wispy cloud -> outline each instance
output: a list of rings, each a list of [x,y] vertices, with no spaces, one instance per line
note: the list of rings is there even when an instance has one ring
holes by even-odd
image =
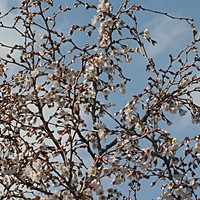
[[[13,29],[12,29],[1,27],[0,30],[0,35],[1,43],[5,44],[6,45],[13,46],[16,44],[20,44],[21,41],[22,43],[22,39],[23,39],[19,33]],[[0,20],[3,24],[4,26],[8,26],[10,27],[12,26],[14,22],[14,18],[16,17],[16,12],[12,12],[10,13],[1,19]],[[4,15],[11,7],[7,1],[4,1],[0,3],[0,11],[1,15],[0,16]],[[4,57],[6,53],[10,53],[8,52],[8,48],[4,48],[2,45],[0,52],[0,56]],[[17,2],[15,1],[14,1],[13,4]]]
[[[150,30],[151,35],[152,39],[155,39],[158,43],[157,45],[153,46],[149,44],[147,47],[149,53],[151,57],[160,56],[164,53],[167,55],[167,53],[179,53],[176,51],[178,51],[186,45],[189,41],[190,30],[187,24],[180,21],[170,19],[166,17],[161,16],[157,17],[150,21],[147,26]]]
[[[178,54],[187,45],[191,43],[191,33],[189,25],[182,21],[173,20],[166,17],[161,16],[156,18],[155,18],[149,22],[146,26],[150,31],[152,39],[155,39],[158,43],[158,44],[154,46],[149,43],[146,47],[149,56],[155,58],[156,62],[156,64],[166,65],[165,61],[169,59],[167,55],[171,54],[174,56]],[[173,120],[175,124],[174,128],[172,129],[173,131],[181,133],[182,136],[185,136],[185,134],[188,134],[188,129],[196,130],[194,129],[196,128],[192,125],[190,113],[184,117],[176,119],[175,117]],[[200,105],[200,94],[197,92],[193,94],[193,98],[194,102],[198,105]],[[196,75],[199,76],[199,74]]]

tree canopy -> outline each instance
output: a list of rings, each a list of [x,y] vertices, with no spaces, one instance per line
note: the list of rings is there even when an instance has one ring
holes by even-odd
[[[179,17],[163,12],[147,8],[136,4],[131,0],[110,1],[106,0],[93,1],[87,0],[55,1],[51,0],[18,0],[11,2],[1,1],[8,6],[0,14],[0,33],[4,34],[4,39],[0,41],[0,184],[0,199],[69,200],[88,200],[93,199],[124,200],[137,199],[145,180],[149,183],[149,192],[155,188],[159,191],[158,200],[165,199],[200,199],[199,189],[200,137],[199,133],[187,133],[180,141],[176,133],[170,132],[170,126],[175,120],[185,116],[196,126],[200,123],[200,103],[194,100],[195,96],[199,97],[200,68],[199,63],[200,59],[198,49],[200,38],[194,19],[186,17]],[[151,53],[150,50],[159,44],[147,24],[142,24],[143,17],[148,14],[165,17],[178,23],[184,23],[190,36],[190,42],[172,54],[166,55],[166,62],[161,60],[162,66],[158,65]]]

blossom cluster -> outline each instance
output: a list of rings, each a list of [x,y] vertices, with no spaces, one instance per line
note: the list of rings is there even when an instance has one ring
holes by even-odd
[[[124,0],[120,6],[115,1],[101,0],[97,2],[77,0],[73,1],[59,2],[47,0],[21,0],[19,4],[0,16],[0,29],[12,31],[20,36],[21,42],[12,45],[8,45],[2,41],[0,47],[1,52],[5,52],[5,56],[0,55],[0,164],[0,184],[2,189],[0,195],[0,199],[13,199],[54,200],[58,199],[71,200],[88,200],[92,199],[107,200],[124,200],[137,199],[137,194],[142,191],[143,180],[149,181],[149,187],[153,189],[154,185],[161,190],[158,199],[198,199],[198,192],[200,185],[198,174],[200,159],[200,135],[195,133],[182,138],[178,134],[169,131],[176,118],[185,117],[191,117],[191,123],[196,124],[200,123],[200,109],[193,97],[199,93],[199,64],[198,47],[199,41],[198,32],[191,23],[192,19],[174,17],[165,13],[159,12],[161,14],[174,19],[184,21],[190,24],[194,35],[192,43],[188,45],[176,56],[170,55],[169,65],[165,63],[161,69],[149,55],[145,44],[156,45],[149,28],[140,29],[140,12],[145,11],[158,13],[140,6]],[[146,70],[147,75],[144,89],[132,77],[139,74],[135,68],[135,58],[147,61]],[[76,15],[81,11],[85,19],[75,24],[76,19],[69,20],[67,28],[59,20]],[[11,24],[6,21],[8,15],[16,15]]]

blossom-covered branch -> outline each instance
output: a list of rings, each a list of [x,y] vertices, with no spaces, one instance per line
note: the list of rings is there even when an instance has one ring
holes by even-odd
[[[0,199],[18,199],[53,200],[59,199],[72,200],[107,199],[111,200],[124,199],[136,199],[143,180],[150,180],[152,187],[157,187],[161,190],[158,199],[198,199],[200,182],[198,177],[200,148],[200,136],[197,132],[194,137],[189,135],[179,142],[176,133],[172,134],[168,129],[175,119],[189,114],[192,124],[200,124],[200,106],[194,100],[194,96],[200,93],[199,63],[200,59],[198,49],[200,39],[198,31],[192,18],[175,17],[167,13],[149,9],[126,0],[117,2],[105,0],[92,3],[85,1],[77,0],[61,3],[56,1],[42,0],[22,0],[0,15],[0,31],[11,31],[17,38],[14,44],[6,40],[1,40],[0,69],[0,147],[1,151],[0,170]],[[159,67],[148,51],[147,45],[159,45],[148,27],[140,29],[140,14],[145,15],[146,11],[155,15],[161,15],[176,21],[185,21],[191,34],[191,42],[175,55],[170,55],[168,64],[163,63],[163,67]],[[135,59],[141,59],[142,63],[146,62],[146,66],[141,66],[147,71],[145,76],[146,86],[143,88],[132,80],[132,75],[138,76],[137,70],[129,70],[135,66]],[[130,93],[128,89],[131,83],[141,91]],[[126,95],[123,106],[119,107],[119,99]],[[7,16],[12,18],[7,22]]]

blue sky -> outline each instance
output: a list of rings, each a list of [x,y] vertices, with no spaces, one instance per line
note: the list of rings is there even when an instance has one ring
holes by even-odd
[[[177,20],[173,20],[161,15],[140,11],[135,13],[138,17],[138,22],[142,32],[146,28],[150,29],[151,36],[159,43],[155,46],[152,46],[147,43],[147,48],[150,54],[154,59],[157,65],[165,67],[168,65],[169,54],[176,55],[187,44],[191,42],[191,33],[189,25],[185,22]],[[143,7],[168,13],[171,15],[181,17],[191,17],[195,19],[194,23],[200,30],[200,11],[199,13],[200,4],[199,0],[158,0],[134,0],[136,1],[130,1]],[[133,63],[125,65],[126,69],[124,70],[131,79],[133,79],[133,83],[128,84],[127,90],[127,94],[118,98],[116,98],[114,93],[109,100],[115,102],[118,106],[111,111],[116,111],[125,105],[128,98],[129,98],[134,94],[140,91],[146,86],[146,82],[145,78],[148,74],[145,70],[146,61],[139,56],[136,56]],[[189,134],[194,135],[198,133],[199,135],[199,125],[191,125],[190,116],[187,115],[182,118],[176,118],[172,117],[174,124],[167,129],[176,137],[180,140]],[[69,30],[72,23],[83,24],[88,22],[88,16],[82,13],[73,12],[72,14],[68,14],[66,17],[60,18],[60,22],[58,24],[58,28],[64,32]],[[138,199],[141,200],[145,199],[150,200],[159,195],[158,187],[153,188],[149,188],[149,182],[146,181],[138,194]],[[12,35],[12,33],[0,30],[0,35],[1,41],[5,41],[9,44],[21,41],[18,35]],[[10,0],[1,0],[0,5],[0,11],[4,13],[13,1]],[[198,93],[195,98],[196,103],[200,105],[200,96]],[[81,37],[76,39],[80,44],[84,44],[85,40]],[[119,4],[124,1],[110,0],[116,4]],[[12,20],[13,16],[7,18],[7,23]],[[62,0],[55,2],[62,2],[66,5],[66,1]],[[111,120],[108,124],[112,125]],[[95,2],[91,0],[87,2]],[[17,0],[13,2],[19,2]],[[0,52],[1,56],[3,52]]]

